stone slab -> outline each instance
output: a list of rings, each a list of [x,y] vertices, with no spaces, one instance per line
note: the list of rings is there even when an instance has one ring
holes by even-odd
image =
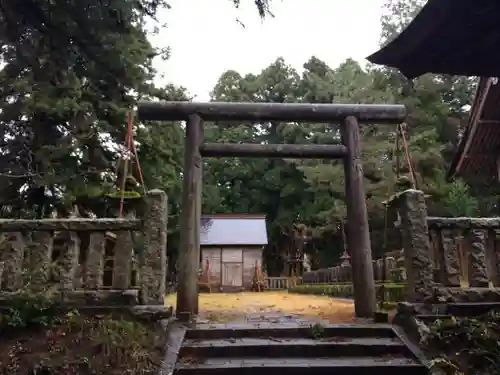
[[[185,335],[186,331],[186,327],[174,321],[169,324],[166,328],[167,337],[165,354],[161,369],[159,373],[161,375],[172,375],[175,369],[178,360],[179,354]]]
[[[241,338],[245,337],[252,338],[266,337],[285,338],[293,338],[310,337],[315,322],[303,323],[290,322],[288,323],[266,323],[244,323],[222,324],[195,324],[190,327],[186,334],[186,338],[195,339],[208,339]],[[330,324],[326,325],[320,324],[323,337],[335,336],[350,337],[395,337],[391,324]]]
[[[269,337],[267,338],[254,338],[203,340],[185,340],[179,356],[183,357],[191,355],[197,358],[238,357],[270,357],[274,358],[281,357],[292,357],[297,356],[313,358],[319,357],[344,356],[353,356],[402,355],[411,356],[412,354],[398,338],[359,338],[329,337],[316,339],[312,338],[282,339]]]
[[[352,375],[399,375],[403,373],[407,375],[423,375],[428,373],[426,368],[420,364],[408,358],[391,356],[379,356],[360,358],[347,357],[341,358],[310,358],[290,357],[277,359],[265,358],[217,358],[203,359],[199,362],[186,360],[179,363],[176,369],[176,374],[182,375],[203,374],[234,374],[236,370],[241,374],[253,374],[257,372],[261,375],[281,373],[289,375],[310,374],[321,374],[340,375],[348,373]]]

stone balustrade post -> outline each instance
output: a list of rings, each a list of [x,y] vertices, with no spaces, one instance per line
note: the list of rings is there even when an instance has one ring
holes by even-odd
[[[168,212],[167,197],[165,192],[156,189],[148,192],[145,201],[146,206],[144,222],[144,251],[140,260],[140,287],[142,304],[149,305],[163,305],[165,296],[166,286],[167,256],[166,258],[167,238],[167,226]]]
[[[23,272],[23,265],[25,245],[23,237],[20,232],[10,232],[5,234],[2,244],[2,260],[4,260],[3,272],[4,286],[5,291],[15,292],[22,288],[23,280],[22,274]]]
[[[430,244],[427,223],[427,210],[424,193],[418,190],[409,189],[393,197],[389,202],[390,206],[398,211],[401,222],[400,228],[402,232],[403,246],[407,279],[407,297],[410,302],[422,302],[433,294],[433,274]]]
[[[444,279],[443,281],[444,285],[450,287],[460,287],[460,270],[458,256],[458,240],[455,236],[453,230],[448,228],[442,228],[440,231],[441,248],[443,265],[442,263],[441,267]]]
[[[486,245],[487,231],[482,228],[471,228],[469,235],[470,242],[469,257],[469,283],[470,287],[489,287],[489,282],[486,267]]]

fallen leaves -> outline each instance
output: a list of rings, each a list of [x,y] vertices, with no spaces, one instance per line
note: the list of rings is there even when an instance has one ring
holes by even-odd
[[[285,292],[264,292],[220,293],[200,294],[199,299],[200,316],[204,319],[224,323],[237,320],[244,320],[250,316],[260,315],[263,317],[268,314],[283,313],[284,317],[300,316],[315,319],[319,319],[333,323],[346,322],[352,322],[354,313],[354,306],[352,302],[347,300],[337,300],[330,297],[322,296],[301,295],[289,294]],[[166,296],[166,304],[175,305],[175,295]]]

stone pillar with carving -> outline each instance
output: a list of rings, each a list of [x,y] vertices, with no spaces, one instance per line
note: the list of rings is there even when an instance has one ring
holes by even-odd
[[[443,263],[441,266],[444,280],[443,281],[444,286],[453,287],[460,287],[460,270],[458,258],[458,246],[457,239],[455,238],[453,230],[448,228],[442,228],[440,231],[440,239],[442,255],[442,259]]]
[[[31,275],[33,287],[36,289],[42,290],[47,287],[47,283],[49,279],[53,248],[53,233],[48,231],[37,231],[33,233],[33,242],[30,248],[31,253],[30,255],[32,275]]]
[[[376,260],[372,260],[372,265],[374,277],[375,281],[378,281],[380,279],[378,273]]]
[[[433,274],[430,244],[427,223],[427,210],[424,193],[418,190],[410,189],[394,196],[390,201],[391,208],[397,209],[400,217],[402,234],[405,263],[407,278],[407,298],[412,302],[422,302],[433,295]]]
[[[2,258],[4,261],[3,277],[5,290],[11,292],[15,292],[22,288],[23,284],[23,265],[25,245],[23,235],[19,232],[10,232],[5,234],[4,240],[2,243]]]
[[[92,232],[90,235],[89,240],[86,273],[86,288],[91,289],[101,289],[103,285],[104,267],[104,262],[106,242],[105,232]]]
[[[131,231],[120,231],[115,234],[117,234],[114,249],[113,278],[113,288],[125,290],[129,288],[131,283],[132,265],[132,261],[134,250],[134,243]],[[135,219],[135,211],[128,211],[125,216],[126,219]]]
[[[486,263],[486,245],[487,233],[486,229],[480,228],[472,228],[469,233],[470,246],[469,253],[469,287],[489,287],[489,281],[487,276]]]
[[[76,232],[64,231],[63,234],[65,241],[65,245],[63,253],[61,254],[60,277],[60,291],[71,291],[75,289],[75,283],[78,270],[80,250],[80,238]]]
[[[0,261],[0,290],[1,292],[3,282],[2,282],[3,280],[4,263],[5,264],[3,261]]]
[[[141,303],[147,305],[163,305],[164,301],[166,286],[166,281],[167,259],[166,255],[167,239],[167,224],[168,214],[167,197],[165,192],[156,189],[148,192],[145,200],[146,206],[144,222],[144,249],[139,264]]]

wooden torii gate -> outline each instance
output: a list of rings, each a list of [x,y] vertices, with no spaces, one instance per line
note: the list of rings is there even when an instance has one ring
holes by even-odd
[[[178,268],[177,308],[176,315],[180,320],[188,320],[198,314],[198,274],[200,254],[200,235],[202,168],[202,157],[271,157],[343,159],[345,175],[345,190],[347,206],[347,243],[352,263],[355,312],[358,317],[373,317],[376,310],[376,297],[373,271],[370,239],[361,160],[360,138],[359,125],[363,123],[388,124],[400,124],[407,114],[404,105],[325,104],[239,103],[213,102],[206,103],[184,102],[141,102],[138,107],[139,118],[143,121],[186,121],[185,151],[179,261]],[[203,120],[207,121],[300,122],[330,123],[336,122],[341,124],[342,145],[255,144],[220,144],[203,142]]]

